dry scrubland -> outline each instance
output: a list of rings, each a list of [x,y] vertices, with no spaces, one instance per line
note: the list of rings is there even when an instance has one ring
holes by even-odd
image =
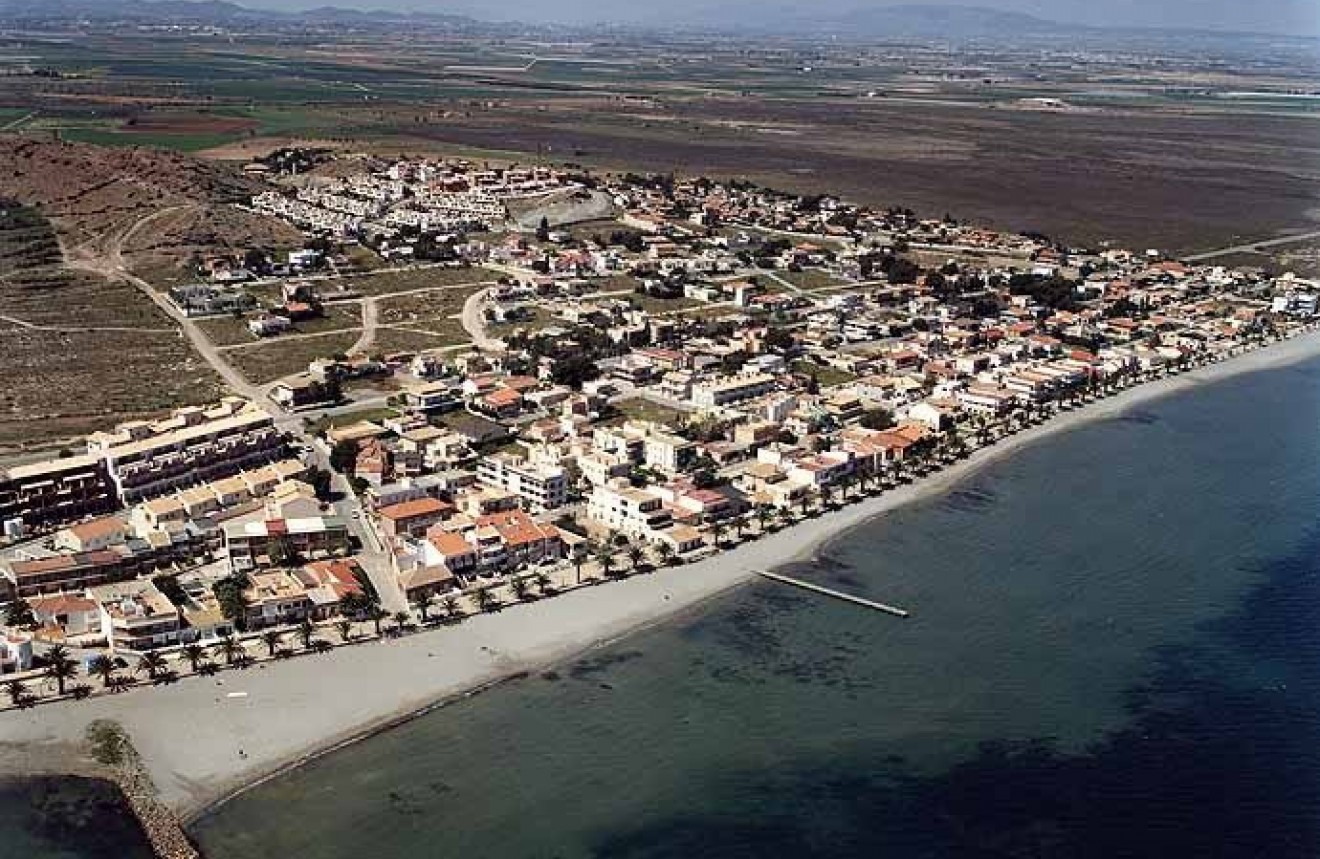
[[[11,451],[32,443],[48,444],[134,416],[152,414],[179,404],[205,402],[218,394],[218,379],[190,350],[173,323],[133,287],[66,269],[52,224],[37,211],[9,203],[0,221],[0,365],[5,367],[5,385],[0,388],[0,452]]]

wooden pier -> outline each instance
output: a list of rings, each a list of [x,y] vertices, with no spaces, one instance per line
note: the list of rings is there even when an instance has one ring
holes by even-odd
[[[768,579],[814,592],[902,618],[910,617],[909,612],[901,608],[856,596],[782,575],[762,570],[755,570],[757,574]]]

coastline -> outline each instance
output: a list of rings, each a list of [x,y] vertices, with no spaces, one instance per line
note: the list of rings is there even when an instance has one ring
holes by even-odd
[[[0,734],[9,742],[46,745],[79,740],[87,723],[96,718],[115,718],[127,728],[165,803],[191,821],[227,799],[289,769],[507,681],[566,660],[692,609],[753,578],[756,570],[808,559],[855,528],[895,508],[942,494],[974,472],[1047,436],[1118,415],[1140,404],[1222,379],[1296,363],[1320,354],[1320,333],[1310,332],[1212,365],[1138,386],[1071,411],[1006,438],[926,478],[801,523],[698,562],[521,605],[397,641],[349,648],[206,678],[189,678],[151,692],[48,705],[33,710],[0,712]]]

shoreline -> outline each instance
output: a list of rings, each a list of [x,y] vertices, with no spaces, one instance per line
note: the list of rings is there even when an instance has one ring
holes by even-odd
[[[128,730],[164,802],[189,826],[230,800],[267,781],[362,740],[534,672],[547,669],[694,610],[756,577],[755,571],[810,560],[860,526],[892,510],[941,495],[973,473],[1046,437],[1118,415],[1146,402],[1236,376],[1291,365],[1320,355],[1320,332],[1313,331],[1184,373],[1135,386],[1004,438],[927,477],[796,524],[701,561],[517,605],[374,647],[359,646],[204,678],[183,677],[179,683],[140,694],[105,697],[0,713],[0,732],[8,743],[55,744],[79,741],[86,724],[96,718],[116,719]]]

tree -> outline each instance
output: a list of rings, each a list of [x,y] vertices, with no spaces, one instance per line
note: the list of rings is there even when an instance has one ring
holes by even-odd
[[[529,593],[529,583],[524,577],[514,577],[510,582],[510,588],[516,599],[520,601],[525,600]]]
[[[216,655],[224,659],[227,665],[233,665],[235,661],[240,655],[245,653],[244,648],[233,635],[226,634],[219,637],[219,640],[214,649]]]
[[[769,520],[772,514],[772,511],[769,505],[763,503],[757,505],[755,509],[755,515],[757,519],[759,528],[761,532],[765,532]]]
[[[607,577],[612,577],[616,564],[613,548],[603,547],[598,552],[597,560],[602,570]]]
[[[477,588],[473,595],[474,600],[479,610],[484,613],[485,612],[493,611],[498,606],[498,602],[492,593],[489,587],[483,585]]]
[[[198,673],[198,667],[205,657],[206,653],[205,648],[196,643],[189,643],[180,649],[179,653],[179,657],[189,663],[190,669],[194,674]]]
[[[673,545],[666,541],[661,540],[657,544],[656,549],[657,555],[661,563],[666,566],[670,565],[674,559],[675,553]]]
[[[275,630],[268,630],[262,633],[261,638],[268,651],[268,656],[274,657],[276,652],[283,640],[283,635],[279,632]]]
[[[304,617],[295,632],[299,639],[303,648],[308,649],[315,633],[315,627],[309,618]]]
[[[580,390],[583,384],[596,378],[600,375],[601,371],[595,360],[585,354],[576,353],[557,359],[551,369],[552,380],[557,384]]]
[[[235,573],[216,582],[212,588],[223,617],[234,622],[235,629],[242,630],[246,629],[247,602],[244,592],[249,583],[247,577],[240,573]]]
[[[460,613],[460,606],[458,598],[452,595],[447,595],[442,600],[442,608],[448,620],[452,621],[458,618]]]
[[[375,633],[378,638],[382,635],[382,622],[391,615],[378,605],[373,605],[368,610],[367,615],[368,619],[373,623]]]
[[[572,559],[575,571],[575,584],[581,584],[581,571],[584,561],[589,553],[589,544],[579,544],[573,548]]]
[[[90,662],[88,667],[90,673],[100,678],[105,688],[109,689],[115,677],[117,669],[113,660],[109,657],[105,655],[99,655]]]
[[[136,667],[137,673],[144,673],[148,675],[149,679],[156,680],[167,668],[166,660],[157,651],[148,651],[140,657]]]
[[[625,552],[632,570],[636,571],[640,568],[641,563],[645,556],[645,550],[639,545],[634,543],[628,546]]]
[[[712,523],[710,528],[715,544],[715,548],[720,548],[722,544],[722,538],[727,530],[726,524],[721,520],[717,520]]]
[[[550,226],[547,216],[543,216],[540,220],[536,233],[537,240],[541,242],[545,242],[549,240]]]
[[[26,629],[35,628],[38,624],[37,618],[30,604],[24,599],[20,597],[12,601],[7,608],[5,616],[5,623],[9,626]]]
[[[534,574],[533,578],[539,591],[543,595],[547,595],[553,591],[553,581],[549,575],[543,571],[539,571]]]
[[[429,592],[422,592],[413,598],[412,603],[414,607],[418,612],[421,618],[422,623],[425,624],[429,622],[429,612],[434,600],[434,595]]]
[[[46,665],[44,676],[56,682],[59,695],[63,696],[65,693],[66,683],[78,675],[78,663],[70,657],[67,649],[64,645],[56,644],[48,650],[45,657]]]
[[[24,705],[24,701],[28,699],[28,686],[22,679],[14,679],[6,682],[6,693],[14,706],[22,708]]]
[[[352,636],[352,623],[345,619],[341,619],[335,622],[334,627],[342,643],[348,643]]]
[[[859,422],[862,427],[873,430],[883,430],[888,429],[894,426],[893,415],[889,410],[882,408],[874,408],[863,413]]]
[[[330,453],[329,461],[332,469],[348,475],[354,474],[358,451],[357,443],[347,438],[335,444]]]

